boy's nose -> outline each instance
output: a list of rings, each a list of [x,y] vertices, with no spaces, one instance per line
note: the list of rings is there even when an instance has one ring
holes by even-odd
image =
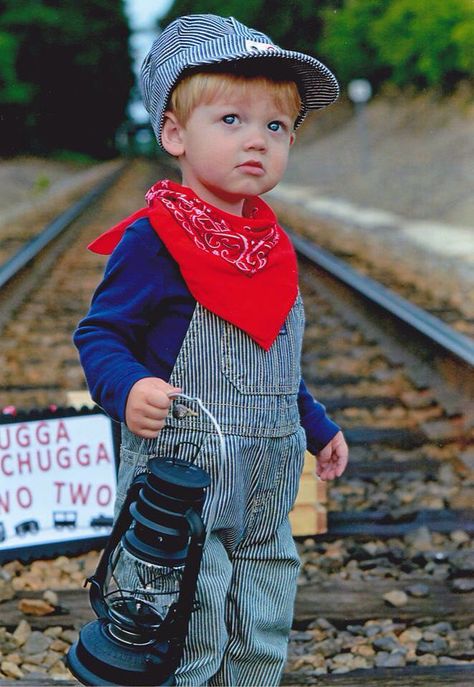
[[[247,132],[245,144],[245,148],[248,150],[257,150],[261,151],[266,149],[267,146],[265,134],[257,127],[253,127],[252,129]]]

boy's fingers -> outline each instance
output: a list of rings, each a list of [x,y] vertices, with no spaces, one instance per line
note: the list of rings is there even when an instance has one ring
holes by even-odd
[[[322,462],[323,463],[327,463],[331,460],[332,450],[329,444],[322,449],[320,451],[318,454],[318,461]]]
[[[348,463],[348,451],[344,451],[339,455],[337,464],[336,469],[336,476],[339,477],[342,475],[346,468]]]
[[[170,408],[172,400],[166,391],[158,389],[150,390],[145,399],[147,406],[144,410],[148,413],[152,408],[158,410],[166,410]]]
[[[328,480],[334,479],[335,475],[334,471],[330,469],[322,469],[317,472],[319,478],[325,481]]]
[[[167,416],[168,412],[168,408],[164,408],[159,406],[147,406],[142,410],[141,416],[144,421],[150,421],[154,422],[163,420]]]

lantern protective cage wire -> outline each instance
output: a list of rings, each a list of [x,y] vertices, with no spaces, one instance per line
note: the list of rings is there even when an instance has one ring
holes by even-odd
[[[125,624],[128,617],[132,617],[137,627],[150,627],[154,618],[160,625],[169,612],[173,604],[177,602],[184,569],[184,565],[174,567],[157,565],[138,559],[125,549],[121,552],[114,550],[110,562],[111,567],[110,578],[107,582],[108,593],[104,594],[104,599],[109,609],[111,616],[120,623]]]

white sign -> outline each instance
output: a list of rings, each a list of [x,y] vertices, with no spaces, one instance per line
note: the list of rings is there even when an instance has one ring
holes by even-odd
[[[116,473],[111,420],[101,413],[0,424],[0,553],[5,549],[60,543],[69,540],[92,538],[109,533],[112,522],[116,483]]]

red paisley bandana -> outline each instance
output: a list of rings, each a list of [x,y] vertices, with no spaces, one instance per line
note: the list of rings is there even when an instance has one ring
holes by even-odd
[[[241,218],[210,207],[196,196],[189,195],[189,190],[166,179],[154,185],[145,196],[148,206],[153,208],[159,201],[165,206],[176,221],[186,232],[198,248],[221,258],[250,276],[267,265],[269,252],[278,244],[279,234],[274,214],[257,198],[251,211],[255,218]]]
[[[146,195],[148,206],[136,212],[97,238],[89,245],[89,249],[100,254],[110,254],[120,240],[127,227],[139,218],[146,217],[179,266],[182,275],[193,297],[207,309],[243,330],[267,351],[276,338],[297,296],[297,269],[295,253],[287,236],[279,226],[272,209],[257,196],[246,202],[244,212],[249,216],[242,217],[226,213],[196,197],[192,190],[165,179],[154,185]]]

